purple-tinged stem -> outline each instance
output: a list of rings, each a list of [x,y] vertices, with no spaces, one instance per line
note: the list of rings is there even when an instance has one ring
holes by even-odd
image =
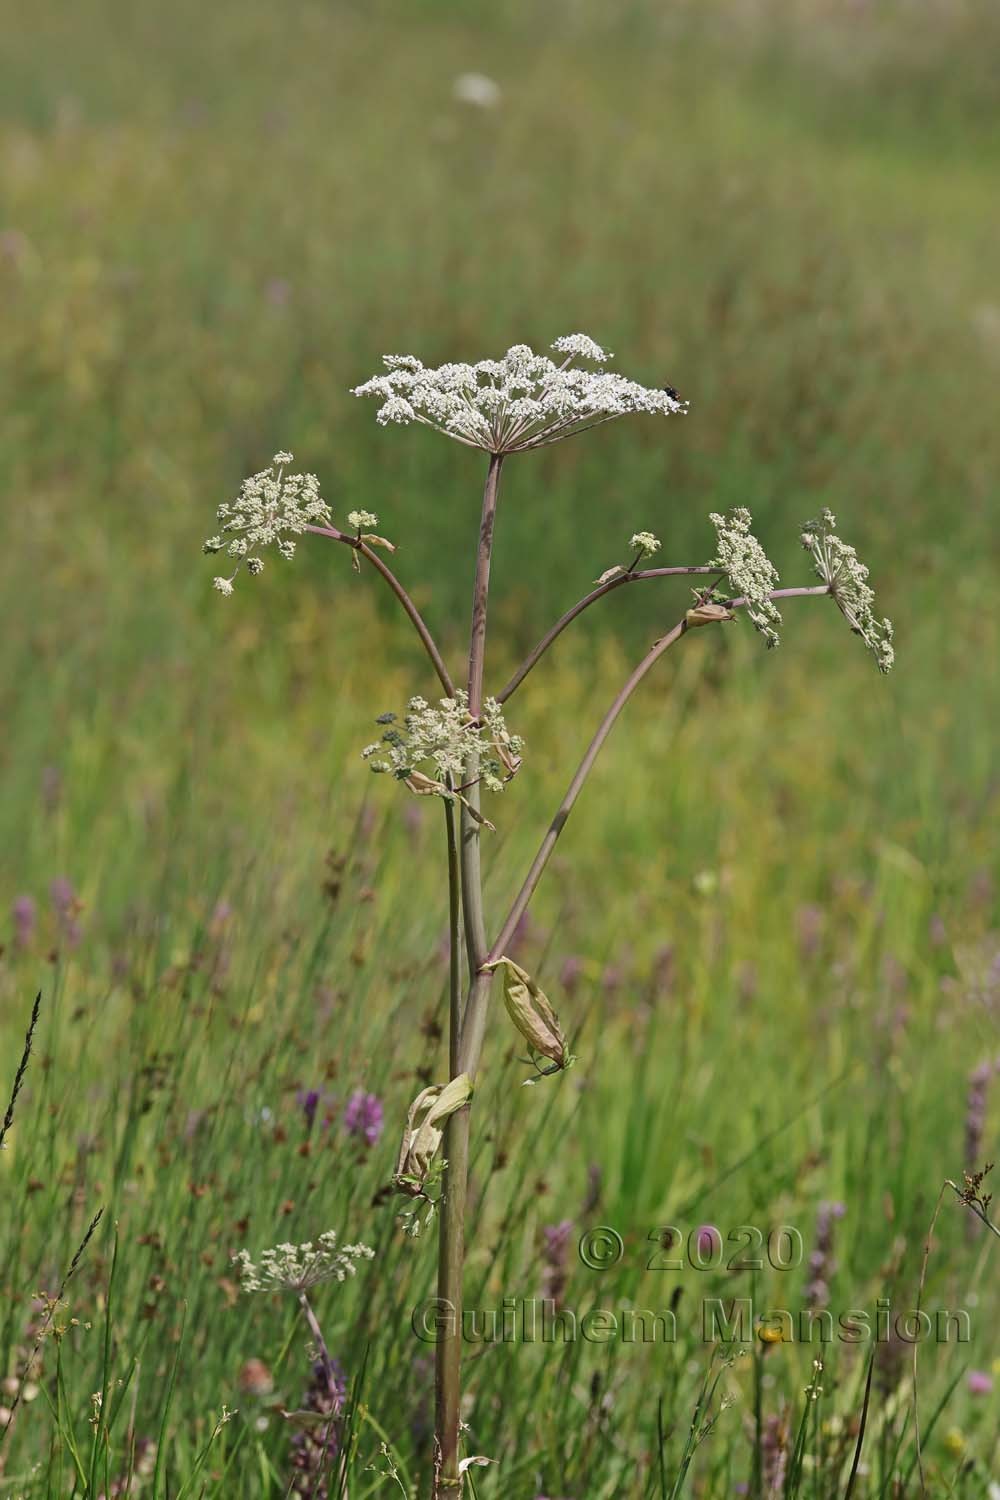
[[[442,656],[412,599],[392,571],[371,547],[354,534],[342,532],[338,528],[307,525],[305,531],[323,536],[348,546],[365,558],[387,582],[413,624],[448,698],[455,697],[455,687]]]
[[[664,577],[706,574],[717,571],[714,567],[706,566],[680,566],[641,570],[630,569],[594,589],[580,600],[558,620],[538,643],[497,696],[497,701],[502,704],[509,698],[566,627],[593,603],[622,586],[633,582]]]
[[[461,1379],[461,1346],[466,1204],[469,1160],[470,1114],[468,1105],[448,1118],[443,1145],[445,1168],[439,1235],[437,1294],[445,1329],[436,1346],[435,1493],[446,1489],[459,1496],[463,1488],[459,1462]],[[502,456],[491,455],[484,490],[474,589],[468,667],[468,708],[475,718],[481,714],[490,569]],[[463,804],[459,853],[461,897],[470,980],[470,995],[465,1008],[467,1015],[479,990],[489,987],[491,978],[479,972],[488,945],[483,910],[480,852],[480,827]],[[457,933],[453,925],[452,979],[450,1013],[450,1073],[453,1078],[459,1074],[464,1025],[457,988]],[[481,804],[478,758],[470,757],[464,769],[467,802],[477,813]]]
[[[503,455],[491,455],[484,489],[479,543],[473,597],[467,685],[469,714],[476,720],[481,716],[488,600],[492,549]],[[462,901],[470,978],[475,977],[488,947],[483,913],[480,848],[481,827],[474,814],[480,812],[481,800],[478,759],[471,756],[465,767],[464,780],[469,786],[466,799],[471,812],[463,805],[461,820]]]
[[[589,746],[545,835],[529,871],[498,936],[482,966],[494,963],[502,956],[533,895],[543,871],[588,775],[615,722],[638,685],[656,662],[689,629],[685,618],[658,640],[634,670],[610,706]],[[485,1004],[482,1016],[471,1017],[472,1001],[471,995],[463,1029],[462,1070],[474,1077],[485,1027]],[[826,584],[773,591],[768,597],[773,600],[786,598],[826,595],[830,590]],[[725,601],[730,609],[746,607],[748,599],[740,597]]]

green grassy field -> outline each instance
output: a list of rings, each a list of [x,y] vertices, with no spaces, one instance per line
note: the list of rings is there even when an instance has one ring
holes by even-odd
[[[444,1068],[446,896],[441,812],[370,776],[358,755],[378,713],[435,684],[375,581],[318,539],[223,603],[200,550],[219,502],[279,447],[319,474],[336,519],[369,506],[400,547],[393,564],[460,661],[483,476],[481,457],[415,428],[385,431],[347,392],[390,351],[468,360],[583,328],[647,384],[673,382],[692,403],[685,421],[630,420],[508,464],[497,538],[488,676],[493,685],[643,526],[663,537],[665,562],[703,562],[713,547],[708,511],[747,503],[786,583],[810,582],[797,528],[826,503],[867,560],[897,632],[898,667],[884,681],[825,600],[788,607],[782,649],[766,654],[746,623],[687,637],[644,686],[608,745],[540,889],[520,952],[557,1003],[580,1061],[566,1077],[523,1091],[517,1041],[497,1007],[476,1100],[468,1300],[478,1310],[556,1292],[571,1312],[674,1309],[675,1342],[483,1343],[467,1350],[468,1451],[500,1462],[473,1472],[475,1495],[516,1500],[782,1493],[766,1482],[782,1429],[805,1436],[799,1495],[845,1495],[872,1344],[755,1341],[720,1377],[710,1429],[683,1473],[692,1417],[714,1351],[702,1334],[704,1300],[752,1296],[758,1309],[803,1306],[822,1204],[843,1204],[826,1273],[833,1311],[914,1308],[928,1228],[943,1180],[995,1155],[998,1100],[969,1076],[1000,1055],[997,1031],[996,494],[998,361],[995,25],[970,8],[553,6],[425,4],[59,5],[40,0],[27,25],[8,6],[0,71],[0,467],[3,501],[0,1106],[39,990],[42,1017],[0,1172],[0,1495],[279,1496],[289,1490],[311,1358],[294,1299],[240,1295],[231,1255],[335,1230],[376,1250],[355,1281],[318,1288],[315,1307],[352,1392],[349,1495],[427,1494],[433,1349],[414,1335],[410,1314],[434,1291],[435,1235],[407,1238],[386,1187],[408,1102]],[[529,679],[508,716],[528,750],[487,847],[489,919],[500,918],[591,732],[628,667],[685,606],[683,583],[621,590],[582,619]],[[939,1216],[922,1299],[927,1311],[968,1310],[971,1340],[923,1345],[918,1378],[927,1493],[980,1497],[1000,1465],[996,1253],[988,1233],[951,1197]],[[908,1347],[878,1344],[856,1498],[919,1494]],[[759,1272],[663,1265],[660,1230],[796,1228],[803,1263]],[[372,1147],[344,1129],[344,1106],[357,1089],[379,1096],[386,1128]],[[24,1382],[42,1313],[99,1208],[105,1211]],[[472,69],[497,80],[501,102],[480,110],[453,97],[453,79]],[[591,1270],[576,1245],[599,1224],[622,1236],[619,1262]],[[820,1353],[822,1395],[805,1400]]]

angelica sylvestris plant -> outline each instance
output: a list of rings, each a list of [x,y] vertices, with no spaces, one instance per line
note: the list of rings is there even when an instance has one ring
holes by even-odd
[[[354,395],[376,399],[381,426],[420,423],[487,455],[467,655],[454,679],[431,631],[382,553],[393,545],[375,531],[378,516],[367,510],[350,510],[343,526],[336,524],[314,475],[290,473],[291,454],[277,454],[270,466],[244,483],[235,501],[219,508],[220,532],[205,547],[234,559],[233,572],[214,581],[227,597],[243,564],[251,576],[262,571],[261,551],[272,543],[287,560],[304,533],[341,544],[351,551],[353,567],[371,566],[393,592],[421,641],[441,690],[436,698],[412,696],[401,719],[385,712],[376,720],[382,734],[361,752],[371,768],[413,794],[438,798],[443,805],[451,945],[448,1076],[417,1095],[406,1118],[392,1185],[425,1204],[440,1201],[438,1295],[447,1306],[449,1332],[436,1347],[435,1493],[460,1493],[465,1461],[460,1456],[460,1337],[470,1124],[495,975],[502,973],[506,1014],[527,1047],[533,1082],[564,1070],[573,1061],[557,1012],[534,978],[513,962],[506,951],[599,752],[634,690],[664,654],[691,631],[748,617],[769,647],[777,646],[785,599],[830,596],[885,672],[892,665],[891,624],[876,616],[867,570],[839,535],[829,511],[803,529],[802,542],[813,558],[819,583],[782,588],[745,508],[710,516],[716,541],[705,563],[651,566],[662,545],[652,530],[635,530],[618,561],[600,571],[595,584],[555,622],[506,683],[485,693],[485,654],[492,551],[502,472],[507,459],[626,415],[682,416],[687,408],[672,389],[647,388],[607,369],[611,356],[586,335],[558,338],[549,357],[518,344],[499,359],[427,368],[414,356],[387,356],[384,371],[356,388]],[[521,765],[523,742],[506,724],[505,706],[558,637],[582,612],[619,587],[679,578],[700,575],[700,582],[672,625],[639,661],[601,719],[518,891],[501,921],[487,925],[480,863],[487,821],[481,800],[506,788]]]

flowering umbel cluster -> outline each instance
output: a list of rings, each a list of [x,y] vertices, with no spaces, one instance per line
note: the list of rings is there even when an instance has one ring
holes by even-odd
[[[434,707],[421,697],[411,697],[401,724],[393,713],[382,714],[376,722],[385,726],[381,741],[368,745],[361,753],[375,773],[388,773],[419,795],[438,795],[446,798],[461,797],[460,785],[448,783],[453,777],[458,784],[469,759],[478,761],[480,781],[490,791],[501,791],[520,766],[523,738],[508,732],[499,703],[491,697],[486,700],[479,721],[469,714],[467,693],[460,689],[453,698],[441,698]]]
[[[710,563],[725,573],[734,592],[747,600],[747,613],[770,649],[780,644],[777,628],[781,623],[781,614],[768,595],[775,589],[779,574],[751,530],[752,518],[746,507],[737,507],[727,517],[713,512],[709,518],[716,529],[718,554]]]
[[[239,1271],[242,1290],[246,1292],[285,1290],[302,1292],[321,1282],[332,1281],[342,1282],[356,1274],[355,1261],[374,1258],[374,1250],[361,1243],[338,1246],[338,1234],[331,1230],[319,1236],[318,1241],[299,1244],[284,1243],[262,1252],[258,1264],[252,1260],[249,1251],[244,1249],[233,1257]]]
[[[603,367],[613,357],[586,335],[578,334],[559,337],[551,347],[563,359],[558,363],[524,345],[514,345],[500,360],[486,359],[473,364],[449,363],[430,369],[413,355],[384,356],[387,374],[376,376],[355,388],[353,395],[374,397],[381,402],[377,417],[379,424],[420,422],[464,444],[495,454],[505,454],[540,447],[600,423],[635,412],[663,415],[684,414],[688,405],[663,389],[649,389]],[[574,367],[574,359],[588,360],[596,369]]]
[[[887,673],[894,663],[893,626],[888,618],[879,619],[874,612],[875,593],[868,583],[869,569],[860,562],[855,549],[836,535],[836,518],[830,510],[825,508],[817,519],[807,523],[801,535],[802,544],[813,557],[817,574],[828,586],[841,612],[875,658],[880,672]]]
[[[650,531],[641,531],[633,534],[630,539],[629,548],[634,555],[629,565],[615,564],[603,572],[595,581],[601,587],[612,580],[632,573],[639,562],[655,554],[661,547],[660,540]]]
[[[253,577],[263,570],[263,562],[255,553],[258,548],[275,543],[283,559],[290,560],[295,552],[294,535],[301,534],[309,524],[328,524],[331,518],[329,508],[320,496],[318,478],[312,474],[286,474],[285,467],[294,460],[292,453],[278,452],[268,467],[244,480],[235,502],[219,504],[217,516],[222,525],[220,534],[205,540],[204,551],[210,554],[224,551],[237,561],[232,575],[215,577],[212,585],[227,598],[233,593],[233,583],[242,565]]]
[[[630,548],[637,549],[641,557],[644,558],[652,555],[660,549],[661,545],[660,541],[655,535],[648,531],[641,531],[633,534],[630,540]]]

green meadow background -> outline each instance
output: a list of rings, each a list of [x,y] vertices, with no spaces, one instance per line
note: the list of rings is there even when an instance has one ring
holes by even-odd
[[[546,874],[518,951],[559,1008],[580,1061],[566,1077],[525,1091],[517,1041],[497,1008],[476,1103],[468,1298],[478,1309],[557,1288],[570,1310],[676,1307],[676,1344],[477,1345],[467,1351],[467,1451],[500,1461],[474,1472],[476,1495],[516,1500],[773,1493],[774,1450],[804,1436],[801,1495],[846,1493],[871,1345],[756,1344],[723,1372],[688,1468],[692,1414],[713,1352],[700,1335],[703,1298],[753,1295],[760,1306],[802,1307],[821,1204],[844,1204],[826,1269],[832,1309],[912,1308],[940,1184],[996,1154],[998,1033],[996,494],[1000,457],[997,17],[975,3],[445,3],[0,3],[0,598],[0,924],[0,1105],[39,989],[42,1019],[0,1167],[0,1495],[284,1496],[292,1492],[294,1423],[310,1382],[308,1339],[292,1298],[239,1295],[230,1256],[334,1229],[377,1250],[355,1282],[316,1289],[325,1336],[352,1386],[349,1494],[427,1494],[432,1350],[413,1336],[409,1312],[433,1290],[435,1236],[407,1239],[385,1194],[407,1103],[445,1068],[441,811],[370,777],[359,757],[376,715],[435,685],[379,583],[316,538],[222,601],[200,550],[218,503],[280,447],[319,475],[336,519],[369,507],[399,547],[394,563],[457,664],[463,649],[484,461],[419,428],[382,430],[348,391],[391,352],[470,360],[582,330],[615,351],[624,373],[690,399],[687,419],[624,421],[505,466],[487,672],[493,686],[643,527],[662,537],[664,561],[702,563],[713,549],[707,512],[746,503],[785,583],[810,581],[797,529],[827,503],[859,550],[895,623],[899,666],[886,681],[824,600],[788,605],[782,648],[767,654],[746,624],[689,636],[649,678],[609,743]],[[492,809],[487,901],[497,923],[605,705],[630,664],[684,609],[684,586],[621,590],[573,626],[509,707],[528,744],[523,773]],[[970,1312],[971,1342],[922,1347],[918,1383],[927,1493],[979,1497],[1000,1463],[997,1260],[992,1237],[949,1195],[928,1258],[924,1306]],[[918,1494],[909,1348],[878,1349],[855,1497]],[[797,1227],[806,1260],[786,1272],[647,1268],[661,1227]],[[344,1104],[358,1088],[379,1095],[386,1129],[371,1149],[344,1130]],[[105,1210],[30,1370],[42,1292],[54,1296],[97,1209]],[[622,1235],[620,1263],[588,1270],[575,1245],[596,1224]],[[472,70],[500,86],[493,108],[462,103],[453,84]],[[568,1222],[566,1261],[555,1264],[543,1229]],[[266,1363],[274,1390],[249,1390],[249,1360]],[[803,1398],[821,1353],[820,1397]],[[322,1095],[311,1129],[300,1099]]]

